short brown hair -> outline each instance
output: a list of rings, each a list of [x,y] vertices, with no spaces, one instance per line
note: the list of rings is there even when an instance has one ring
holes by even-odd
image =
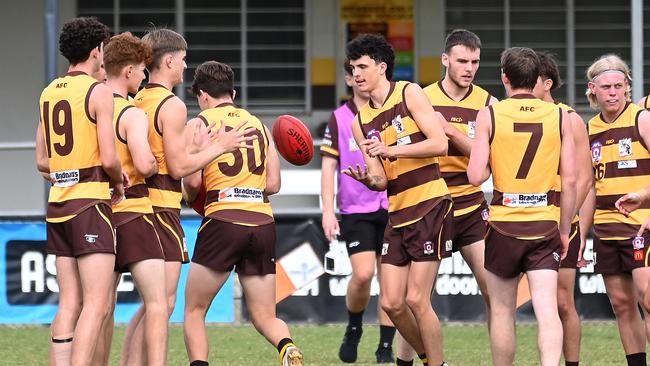
[[[146,66],[151,70],[155,70],[160,68],[163,57],[169,53],[187,50],[187,44],[184,38],[179,34],[172,30],[163,28],[161,29],[155,29],[148,32],[143,36],[142,41],[149,45],[152,50],[152,61]]]
[[[558,88],[562,85],[562,81],[560,77],[559,68],[557,62],[552,54],[547,52],[541,51],[543,52],[537,52],[540,62],[540,71],[539,75],[544,79],[552,80],[553,84],[550,91],[552,91]]]
[[[540,61],[538,56],[532,49],[525,47],[511,47],[503,52],[501,56],[501,65],[502,73],[504,73],[510,82],[511,86],[516,89],[526,89],[531,90],[535,87],[540,71]]]
[[[130,65],[136,65],[144,62],[146,65],[151,63],[152,55],[152,51],[150,47],[140,39],[129,32],[124,32],[111,38],[104,51],[104,65],[107,75],[112,76],[118,76],[123,67]]]
[[[464,29],[455,29],[450,32],[447,36],[445,40],[445,46],[444,53],[449,54],[452,48],[457,45],[461,45],[466,47],[470,50],[473,51],[481,48],[481,42],[479,37],[474,33],[468,30]]]
[[[231,96],[234,89],[234,73],[231,67],[227,64],[215,61],[206,61],[196,68],[193,82],[191,88],[192,93],[198,95],[200,90],[209,94],[211,97],[216,98],[227,96]]]

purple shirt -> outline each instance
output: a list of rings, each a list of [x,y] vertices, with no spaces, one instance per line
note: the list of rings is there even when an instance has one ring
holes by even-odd
[[[340,168],[355,167],[358,163],[362,168],[365,163],[361,152],[353,137],[351,126],[357,111],[354,101],[350,100],[334,111],[328,123],[323,142],[320,150],[322,155],[337,159],[338,163],[337,175],[338,185],[337,203],[341,214],[369,213],[377,211],[381,208],[387,209],[388,205],[386,191],[379,192],[368,189],[365,185],[346,175],[340,173]]]

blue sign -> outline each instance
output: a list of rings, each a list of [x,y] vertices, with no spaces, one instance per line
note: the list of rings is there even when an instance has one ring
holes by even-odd
[[[58,286],[56,282],[55,258],[46,254],[46,230],[44,222],[0,222],[0,324],[42,324],[51,323],[56,313],[58,297]],[[135,285],[129,274],[124,274],[118,289],[118,301],[115,312],[115,323],[127,323],[140,306],[140,302]],[[206,316],[206,322],[234,322],[233,281],[231,276],[226,282],[214,300]],[[183,322],[184,294],[189,265],[183,265],[178,285],[176,306],[171,318],[171,322]],[[200,219],[188,219],[182,221],[189,252],[193,252],[197,232],[200,225]]]

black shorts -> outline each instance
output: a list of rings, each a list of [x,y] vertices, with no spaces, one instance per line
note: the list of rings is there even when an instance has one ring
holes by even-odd
[[[72,218],[66,221],[58,223],[47,222],[47,253],[58,256],[67,257],[77,257],[85,254],[96,253],[106,253],[115,254],[115,233],[111,223],[112,213],[110,206],[106,204],[97,204],[86,209],[76,215]]]
[[[341,214],[341,233],[343,238],[347,243],[346,247],[349,256],[362,252],[373,251],[380,255],[383,241],[383,236],[388,220],[388,214],[386,210],[382,209],[371,213]]]
[[[396,229],[387,224],[383,242],[381,263],[402,266],[408,265],[412,261],[418,262],[429,261],[439,261],[452,255],[452,201],[444,200],[417,222]]]
[[[205,266],[217,272],[229,272],[234,268],[239,275],[260,275],[275,274],[275,248],[276,238],[275,223],[256,226],[246,226],[204,217],[198,233],[192,261]]]
[[[543,239],[526,240],[504,235],[490,226],[485,239],[485,269],[500,277],[507,278],[517,277],[522,273],[535,270],[548,269],[558,271],[561,253],[561,242],[558,230]]]
[[[489,209],[485,200],[477,209],[460,216],[454,216],[453,221],[453,251],[456,252],[462,247],[468,245],[484,240],[487,230],[487,221],[489,214]]]

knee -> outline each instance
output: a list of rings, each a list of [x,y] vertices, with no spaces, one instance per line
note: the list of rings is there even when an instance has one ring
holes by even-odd
[[[406,303],[411,310],[414,314],[421,313],[426,310],[431,309],[431,305],[427,298],[421,293],[412,293],[412,291],[407,294]]]
[[[59,315],[67,318],[76,319],[78,318],[81,312],[82,308],[82,301],[68,301],[70,302],[60,303],[58,311]]]
[[[405,305],[403,299],[390,299],[383,296],[380,300],[380,305],[383,311],[391,317],[396,314],[404,310]]]
[[[363,271],[358,271],[354,272],[350,281],[354,284],[359,287],[369,287],[374,276],[374,271],[370,270],[361,270]]]
[[[610,296],[610,301],[612,305],[612,308],[616,316],[619,317],[625,316],[632,313],[632,312],[637,311],[636,305],[636,301],[632,298],[625,295],[620,295],[614,294],[616,295]]]
[[[145,303],[145,312],[146,316],[154,316],[157,318],[162,316],[166,316],[168,313],[168,307],[166,303],[164,302],[153,301],[151,302]]]
[[[560,319],[564,321],[564,320],[568,319],[575,310],[573,304],[569,302],[562,299],[558,299],[558,312]]]
[[[169,296],[167,299],[167,310],[170,317],[175,308],[176,299],[176,295],[174,294],[173,296]]]

